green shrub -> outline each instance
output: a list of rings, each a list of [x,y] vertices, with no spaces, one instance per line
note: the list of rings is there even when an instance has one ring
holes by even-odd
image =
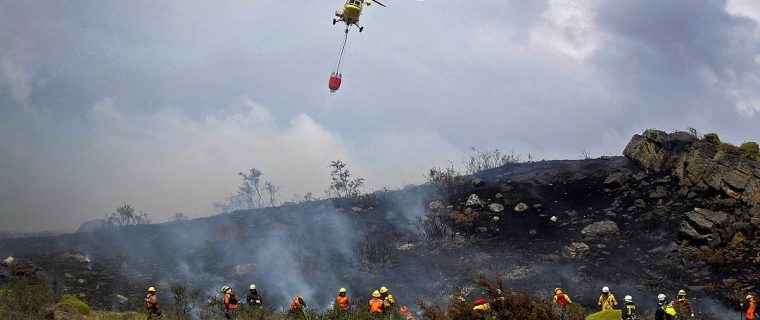
[[[748,157],[753,159],[757,159],[760,155],[760,147],[757,142],[755,142],[749,141],[751,142],[746,142],[742,144],[739,148],[742,153]]]
[[[83,315],[88,315],[90,311],[90,307],[79,299],[71,295],[64,295],[60,298],[60,302],[55,305],[53,309],[60,309],[68,307],[71,309],[75,310],[78,314]]]
[[[734,145],[730,143],[729,143],[722,142],[718,144],[718,150],[725,152],[725,153],[734,154],[740,153],[740,152],[739,148]]]
[[[622,314],[622,310],[606,310],[608,311],[603,311],[592,314],[587,317],[586,320],[617,320],[621,319]]]
[[[53,299],[53,292],[44,280],[34,277],[29,278],[23,277],[14,279],[0,288],[0,319],[14,319],[18,315],[40,315],[45,312],[44,307],[50,305]]]
[[[703,138],[706,141],[714,144],[718,144],[721,142],[719,137],[717,133],[711,132],[704,135]]]

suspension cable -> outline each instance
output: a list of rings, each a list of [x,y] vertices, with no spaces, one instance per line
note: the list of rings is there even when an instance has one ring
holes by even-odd
[[[341,62],[342,64],[342,59],[345,49],[347,41],[348,33],[348,26],[344,35],[344,39],[337,64],[336,70],[336,74],[339,74],[340,70]]]

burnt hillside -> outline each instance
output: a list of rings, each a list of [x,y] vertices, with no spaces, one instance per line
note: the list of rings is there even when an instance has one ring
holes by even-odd
[[[632,294],[643,307],[651,304],[659,291],[671,295],[682,287],[691,293],[699,313],[722,315],[737,297],[756,289],[758,253],[757,223],[760,216],[754,202],[754,181],[760,178],[756,165],[736,157],[717,168],[729,155],[687,135],[650,131],[633,139],[625,151],[626,156],[574,161],[547,161],[511,164],[438,185],[433,184],[364,196],[357,199],[333,199],[228,214],[182,222],[109,229],[54,237],[0,240],[0,255],[17,257],[18,263],[2,272],[45,274],[68,291],[81,295],[101,308],[125,308],[139,306],[144,289],[151,284],[165,291],[172,283],[182,283],[213,295],[224,283],[240,290],[255,282],[271,307],[285,307],[292,296],[302,295],[315,306],[328,307],[337,288],[345,287],[356,296],[364,296],[381,285],[389,286],[401,304],[412,305],[419,298],[428,301],[445,301],[456,291],[474,298],[480,295],[473,282],[478,273],[502,277],[507,290],[550,295],[554,287],[562,286],[577,301],[592,306],[601,287],[607,285],[618,295]],[[737,171],[750,173],[741,182],[734,178]]]

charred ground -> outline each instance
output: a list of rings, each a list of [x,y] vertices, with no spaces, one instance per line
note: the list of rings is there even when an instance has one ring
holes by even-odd
[[[561,286],[577,301],[590,306],[595,305],[598,289],[607,284],[618,295],[632,294],[642,306],[654,305],[654,297],[660,292],[671,294],[684,287],[690,293],[699,313],[724,315],[738,297],[757,288],[757,212],[750,201],[677,172],[679,161],[711,147],[686,136],[647,134],[633,139],[624,156],[572,161],[546,161],[511,164],[463,178],[448,194],[431,184],[351,199],[333,199],[228,214],[182,222],[109,229],[54,237],[0,240],[0,254],[22,261],[2,272],[20,274],[39,272],[100,308],[137,308],[144,289],[151,284],[165,290],[175,282],[198,288],[213,296],[222,284],[230,284],[240,292],[250,283],[256,283],[270,306],[283,308],[293,295],[303,295],[316,306],[328,307],[336,289],[344,286],[357,297],[365,296],[380,285],[389,286],[402,304],[413,305],[416,300],[446,303],[454,292],[473,298],[483,295],[473,283],[478,274],[501,277],[507,290],[549,296],[555,287]],[[431,237],[420,231],[432,225],[441,233]],[[721,158],[717,151],[704,159]],[[757,167],[749,166],[750,179]]]

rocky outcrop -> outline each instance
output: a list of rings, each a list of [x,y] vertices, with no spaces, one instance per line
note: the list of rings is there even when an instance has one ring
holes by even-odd
[[[683,132],[679,132],[668,134],[662,131],[649,129],[641,135],[635,135],[624,150],[624,155],[644,169],[658,173],[669,173],[676,177],[695,190],[702,192],[712,190],[718,191],[729,197],[753,206],[760,205],[760,164],[728,148],[720,147],[716,144],[696,139],[693,135]]]
[[[671,170],[688,148],[697,139],[693,136],[684,132],[679,132],[668,134],[662,131],[650,129],[645,131],[642,135],[635,135],[626,147],[623,153],[627,157],[640,166],[649,170],[656,172],[661,172]]]
[[[716,145],[705,142],[699,142],[693,144],[689,152],[682,157],[675,167],[674,174],[682,180],[687,180],[697,188],[704,190],[710,189],[720,191],[727,196],[741,201],[751,205],[760,205],[760,164],[739,154],[735,154],[719,150]]]
[[[718,211],[719,212],[697,208],[686,214],[680,226],[679,232],[679,236],[684,239],[695,245],[708,245],[714,248],[729,241],[733,235],[733,231],[731,227],[733,220],[728,214]]]

